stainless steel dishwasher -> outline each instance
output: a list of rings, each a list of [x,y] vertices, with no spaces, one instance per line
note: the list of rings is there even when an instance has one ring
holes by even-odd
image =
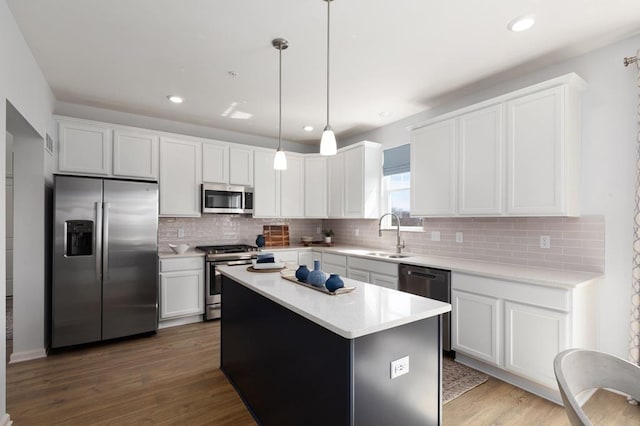
[[[404,264],[399,264],[399,290],[440,301],[448,303],[451,303],[451,286],[450,271],[439,269],[422,267]],[[450,313],[443,314],[442,329],[442,340],[443,350],[450,352],[451,348],[450,326],[451,328]]]

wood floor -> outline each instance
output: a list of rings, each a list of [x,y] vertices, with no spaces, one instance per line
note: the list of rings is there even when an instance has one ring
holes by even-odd
[[[158,335],[66,351],[43,359],[7,365],[7,409],[15,426],[52,424],[83,425],[249,425],[255,424],[239,397],[219,369],[219,322],[215,321],[159,330]],[[488,382],[470,391],[444,406],[443,424],[451,425],[569,425],[563,408],[491,377]],[[640,424],[640,407],[627,405],[623,397],[606,392],[598,392],[587,404],[587,411],[598,424],[625,425]]]

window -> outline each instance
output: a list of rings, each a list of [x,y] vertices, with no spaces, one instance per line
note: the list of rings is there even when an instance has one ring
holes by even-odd
[[[400,219],[400,225],[402,230],[409,230],[422,231],[422,218],[410,218],[410,148],[408,144],[394,148],[385,150],[384,153],[383,180],[382,185],[383,189],[382,206],[383,213],[391,212],[396,214]],[[390,216],[384,218],[383,225],[384,228],[391,228],[397,225],[393,223]]]

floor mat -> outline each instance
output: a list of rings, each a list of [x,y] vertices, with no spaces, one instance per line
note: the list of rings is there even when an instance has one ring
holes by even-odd
[[[447,357],[443,357],[443,404],[448,402],[454,399],[488,380],[488,376],[462,364],[458,363]]]

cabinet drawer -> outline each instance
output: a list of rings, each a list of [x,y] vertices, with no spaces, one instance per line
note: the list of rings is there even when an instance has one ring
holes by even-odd
[[[346,262],[347,257],[343,255],[338,255],[330,253],[323,253],[322,260],[323,264],[328,264],[346,267]]]
[[[288,262],[298,264],[298,252],[296,251],[273,251],[274,257],[276,261],[276,262],[280,262],[284,263]]]
[[[548,287],[532,284],[507,281],[465,274],[452,273],[452,289],[465,291],[477,294],[508,300],[569,312],[571,307],[569,291],[565,289]]]
[[[382,274],[394,277],[398,277],[398,264],[393,262],[377,261],[363,258],[355,257],[349,257],[348,259],[349,267],[372,272],[375,273]]]
[[[176,271],[195,270],[204,269],[204,258],[199,256],[197,257],[168,258],[160,259],[160,272],[171,272]]]

